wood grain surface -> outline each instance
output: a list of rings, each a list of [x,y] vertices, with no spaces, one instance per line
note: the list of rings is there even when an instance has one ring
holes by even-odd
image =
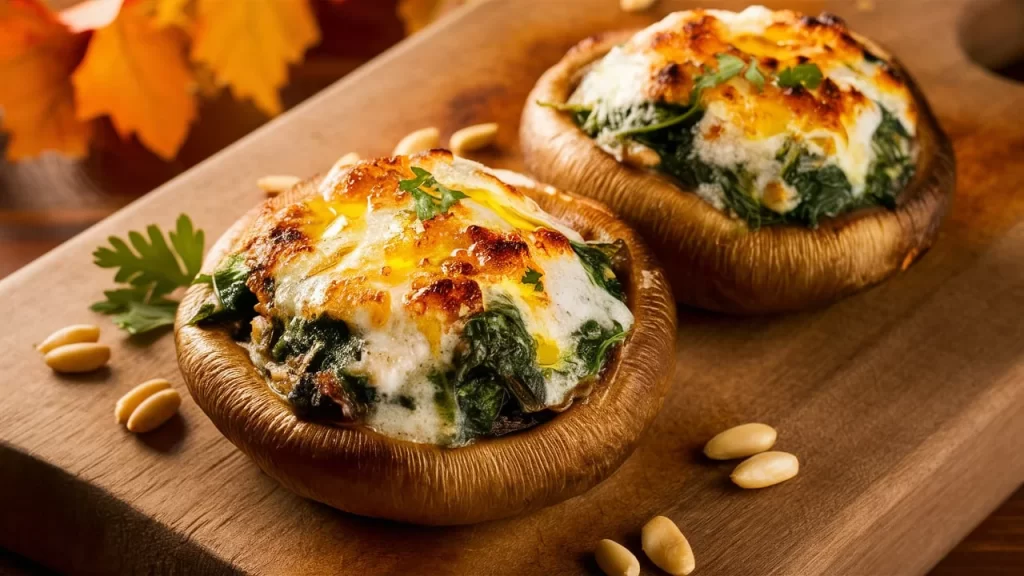
[[[661,2],[653,14],[623,16],[611,2],[504,0],[477,5],[391,51],[303,105],[0,283],[9,329],[0,336],[0,373],[6,400],[0,408],[0,544],[53,569],[70,572],[183,570],[312,573],[564,574],[596,571],[589,554],[597,538],[612,537],[639,551],[639,526],[653,514],[669,515],[686,531],[705,574],[922,574],[1021,483],[1024,472],[1019,438],[1024,434],[1024,267],[1024,163],[1024,118],[1015,111],[1024,101],[1024,87],[975,66],[959,48],[976,3],[960,0],[881,2],[867,13],[846,2],[787,2],[810,13],[829,8],[893,49],[917,77],[955,143],[960,177],[953,212],[932,252],[904,276],[823,311],[744,321],[695,311],[681,311],[675,387],[652,430],[634,455],[613,477],[580,498],[516,519],[456,529],[425,529],[352,517],[295,497],[265,477],[188,401],[168,427],[136,438],[114,425],[109,413],[117,397],[144,378],[166,375],[180,385],[169,336],[143,343],[126,340],[85,308],[110,282],[109,274],[90,265],[89,253],[108,236],[156,222],[166,226],[185,210],[214,237],[261,197],[251,182],[265,172],[311,173],[324,170],[341,153],[383,154],[410,129],[437,123],[446,134],[467,123],[495,119],[503,125],[498,148],[476,159],[517,168],[515,129],[523,99],[536,77],[579,37],[607,28],[641,25],[687,2]],[[730,464],[708,463],[698,453],[705,439],[726,425],[756,418],[780,429],[779,447],[802,457],[802,475],[785,485],[759,492],[739,492],[727,483]],[[108,372],[71,379],[52,376],[29,346],[57,327],[79,321],[100,321],[116,354]],[[991,55],[1009,41],[995,27],[975,37]],[[972,567],[962,562],[944,570],[954,574]],[[1009,574],[1018,569],[1009,543]],[[733,8],[741,2],[705,2]]]

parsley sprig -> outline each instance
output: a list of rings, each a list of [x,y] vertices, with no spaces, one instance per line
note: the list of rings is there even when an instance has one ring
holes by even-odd
[[[540,272],[531,268],[528,268],[521,279],[521,284],[534,284],[534,292],[543,292],[544,290],[543,282],[541,280],[543,274]]]
[[[176,289],[190,285],[201,267],[205,239],[203,230],[195,230],[189,217],[182,213],[177,220],[175,229],[167,234],[168,241],[156,225],[147,226],[145,234],[135,231],[129,232],[127,241],[115,236],[108,238],[109,246],[101,246],[93,252],[94,262],[98,267],[118,269],[113,280],[122,286],[104,292],[105,300],[92,304],[90,308],[94,311],[110,315],[116,325],[131,334],[140,334],[172,325],[179,302],[166,297]]]
[[[808,89],[816,89],[821,83],[823,79],[823,74],[819,67],[813,63],[804,63],[796,66],[787,68],[781,71],[778,76],[777,81],[778,86],[785,88],[794,88],[798,86],[802,86]]]
[[[460,191],[451,189],[437,182],[431,173],[418,167],[411,167],[412,171],[416,177],[412,179],[400,180],[399,185],[400,189],[407,192],[412,196],[417,216],[422,221],[429,220],[441,214],[447,213],[451,206],[468,196]],[[440,197],[435,196],[426,190],[432,190],[439,192]]]

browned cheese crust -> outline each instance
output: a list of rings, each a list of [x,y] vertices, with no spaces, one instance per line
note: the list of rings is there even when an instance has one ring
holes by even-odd
[[[953,149],[917,86],[897,61],[891,63],[908,85],[916,103],[919,153],[915,177],[899,196],[896,209],[866,208],[821,221],[817,229],[794,226],[774,226],[751,230],[743,222],[724,213],[662,175],[622,164],[603,150],[575,125],[569,114],[537,103],[565,103],[577,85],[585,67],[604,56],[611,48],[628,40],[637,31],[625,30],[584,39],[541,77],[527,100],[522,117],[520,140],[527,168],[539,179],[596,199],[608,205],[641,233],[664,263],[677,301],[687,305],[730,313],[747,314],[791,311],[821,306],[879,282],[907,268],[932,245],[956,184]],[[683,90],[666,80],[665,93]],[[869,40],[853,37],[882,54]]]

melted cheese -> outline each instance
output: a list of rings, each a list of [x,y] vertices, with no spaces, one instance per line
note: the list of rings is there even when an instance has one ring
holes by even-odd
[[[552,367],[574,351],[573,333],[591,319],[610,329],[616,322],[628,330],[634,320],[626,305],[592,282],[569,242],[583,242],[581,235],[541,210],[534,202],[481,165],[438,152],[361,163],[323,179],[317,195],[267,215],[248,244],[249,264],[269,281],[249,280],[262,304],[278,317],[315,318],[323,314],[345,322],[363,344],[361,357],[344,370],[364,378],[384,398],[411,398],[414,409],[382,401],[366,415],[366,424],[387,435],[418,442],[443,443],[459,424],[444,420],[435,401],[436,388],[427,376],[451,367],[466,319],[488,308],[495,299],[510,301],[518,308],[528,331],[537,343],[538,363]],[[450,207],[447,213],[422,222],[415,213],[412,195],[399,189],[399,180],[413,178],[413,166],[429,171],[439,183],[468,195]],[[582,375],[549,370],[544,376],[549,407],[564,403]],[[528,268],[542,273],[543,291],[521,281]]]
[[[788,140],[796,141],[841,168],[851,183],[853,196],[861,195],[875,155],[871,140],[882,120],[882,106],[891,112],[913,136],[916,130],[917,112],[907,83],[893,75],[887,64],[853,37],[843,23],[833,18],[812,19],[787,10],[773,11],[757,5],[738,13],[719,10],[678,11],[633,36],[628,42],[615,48],[588,70],[568,102],[593,106],[598,115],[649,101],[687,106],[696,78],[707,68],[718,70],[716,55],[730,54],[748,62],[755,61],[768,80],[760,91],[740,75],[703,93],[701,101],[706,111],[698,126],[694,146],[701,161],[728,169],[741,165],[756,179],[754,196],[774,211],[785,212],[797,206],[779,178],[782,167],[776,156]],[[807,62],[815,63],[826,79],[814,90],[780,88],[771,78],[783,70]],[[722,190],[704,184],[697,193],[714,205],[722,207]],[[597,141],[605,150],[621,159],[623,141],[604,137]]]

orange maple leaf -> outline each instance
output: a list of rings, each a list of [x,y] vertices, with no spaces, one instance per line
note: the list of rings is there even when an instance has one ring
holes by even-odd
[[[246,1],[198,0],[196,8],[196,27],[191,55],[193,59],[208,66],[220,84],[229,86],[236,98],[250,97],[261,110],[272,115],[278,114],[282,108],[278,91],[287,80],[288,64],[300,62],[307,48],[319,42],[320,33],[308,0],[250,0]]]
[[[129,2],[124,3],[116,19],[106,26],[95,31],[81,66],[73,75],[79,118],[86,119],[108,114],[116,130],[124,139],[134,132],[144,145],[165,159],[172,159],[184,141],[196,113],[193,76],[185,56],[185,36],[175,28],[159,28],[152,23],[147,6],[142,2]]]
[[[12,136],[6,153],[10,159],[17,160],[35,156],[47,150],[58,151],[74,157],[83,156],[87,151],[91,128],[89,124],[81,121],[75,116],[73,89],[68,77],[81,58],[85,37],[71,33],[47,8],[35,0],[10,0],[0,3],[0,97],[0,107],[3,111],[2,126]]]

